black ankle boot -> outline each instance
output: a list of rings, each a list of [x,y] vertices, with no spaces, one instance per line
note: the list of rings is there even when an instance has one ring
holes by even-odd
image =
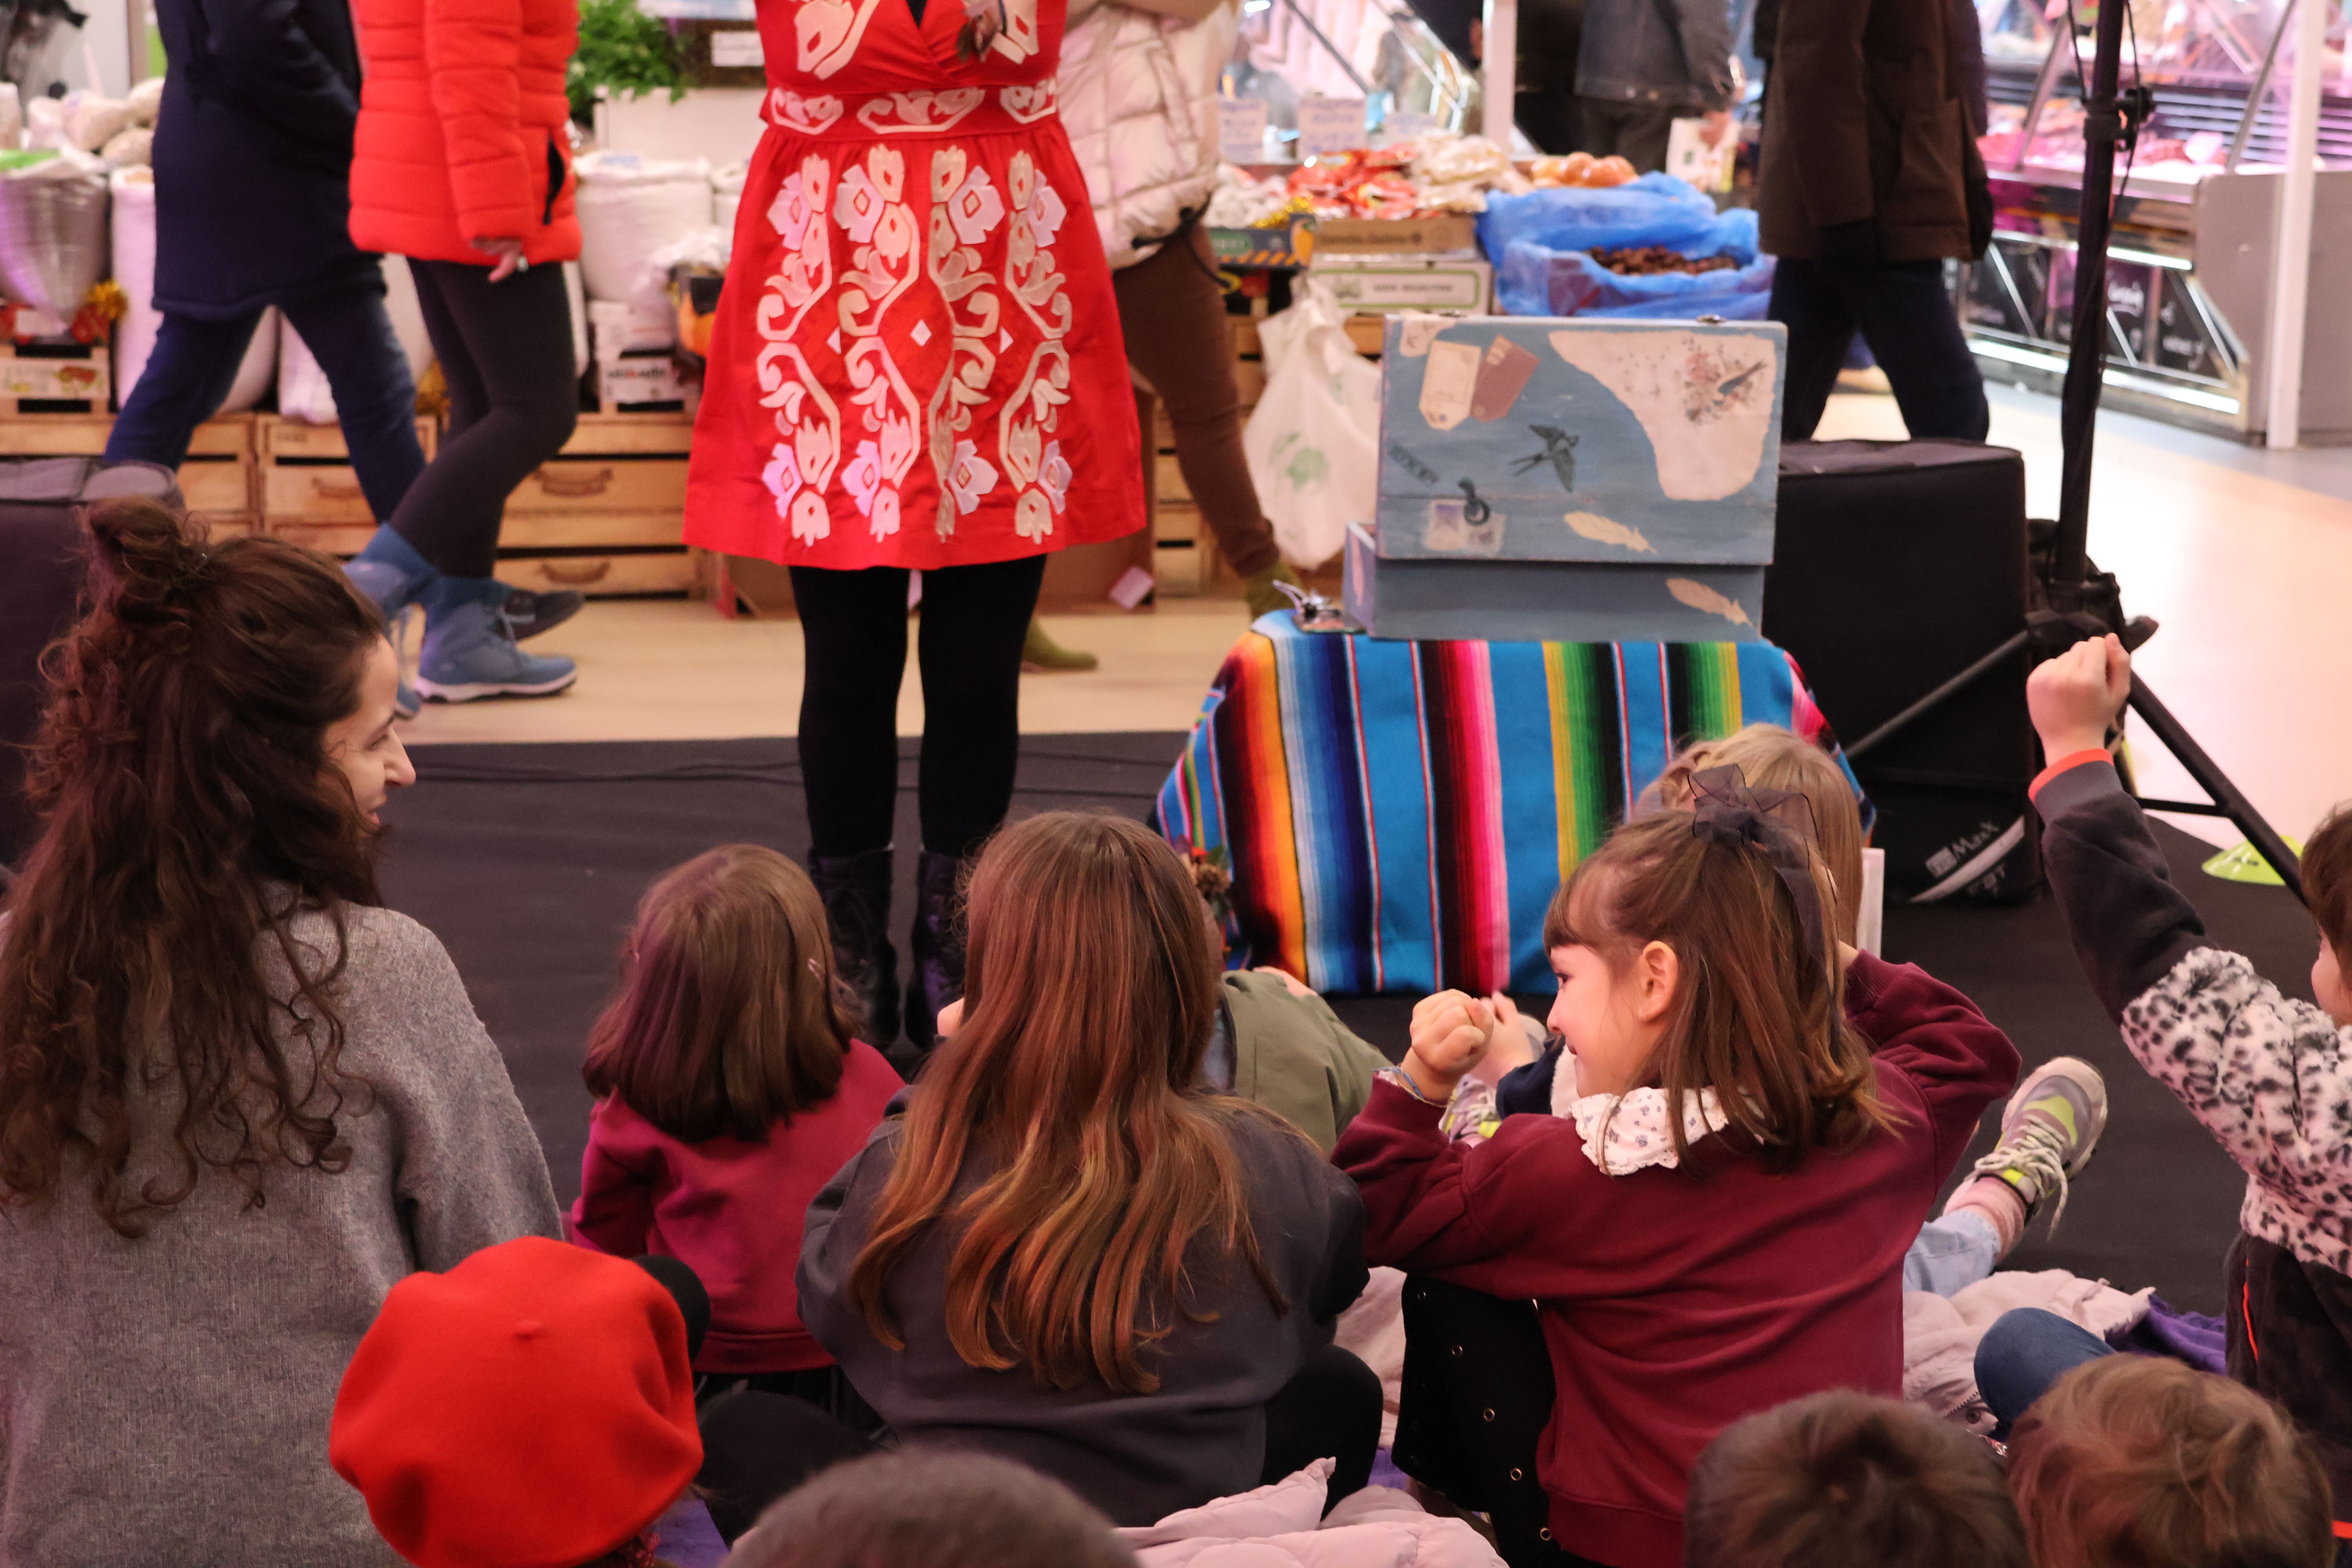
[[[906,1022],[909,1039],[926,1053],[937,1044],[936,1016],[940,1008],[961,996],[966,952],[961,885],[967,862],[961,858],[923,849],[919,858],[915,914],[910,931],[910,972],[906,1002]]]
[[[826,913],[836,974],[853,994],[863,1030],[861,1037],[877,1050],[887,1050],[899,1037],[900,1021],[896,952],[887,936],[892,887],[893,850],[887,847],[845,857],[809,856],[810,873]]]

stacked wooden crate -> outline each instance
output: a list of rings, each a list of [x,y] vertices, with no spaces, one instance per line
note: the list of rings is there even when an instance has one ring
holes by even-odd
[[[187,459],[178,471],[178,482],[191,510],[209,519],[215,538],[251,531],[257,514],[254,416],[237,415],[216,418],[198,427],[192,437]],[[102,412],[74,414],[21,414],[0,419],[0,457],[14,458],[102,456],[114,423],[113,416]]]
[[[699,552],[684,545],[681,530],[691,416],[670,415],[584,415],[562,453],[529,476],[509,499],[501,531],[498,574],[508,583],[541,591],[575,587],[595,597],[698,593],[704,582]],[[259,424],[263,522],[268,531],[340,555],[355,553],[374,527],[340,429],[262,416]],[[419,421],[429,458],[436,437],[432,421]]]
[[[681,534],[693,417],[684,413],[635,415],[584,414],[561,454],[525,479],[509,501],[501,537],[499,576],[511,584],[543,591],[573,587],[596,597],[686,593],[698,596],[706,590],[703,552],[688,548]]]
[[[375,521],[367,499],[350,463],[348,448],[340,426],[317,426],[271,414],[254,416],[261,527],[265,531],[329,553],[348,557],[362,548],[375,530]],[[419,418],[416,430],[428,461],[436,447],[437,423],[430,418]]]
[[[1159,592],[1173,596],[1191,596],[1213,592],[1225,572],[1214,541],[1185,484],[1176,455],[1173,429],[1163,408],[1149,426],[1148,437],[1154,454],[1154,562]],[[1260,318],[1230,318],[1237,387],[1244,423],[1263,394],[1267,380],[1259,332]],[[1347,323],[1348,337],[1360,353],[1378,361],[1385,324],[1382,317],[1360,314]]]

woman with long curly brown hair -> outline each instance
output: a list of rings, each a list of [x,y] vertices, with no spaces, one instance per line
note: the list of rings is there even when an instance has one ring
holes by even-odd
[[[1220,972],[1214,941],[1188,874],[1171,847],[1139,824],[1106,816],[1054,813],[1006,828],[982,854],[970,891],[966,1013],[914,1089],[903,1121],[889,1121],[810,1207],[797,1286],[803,1321],[904,1441],[982,1447],[1058,1478],[1120,1524],[1139,1524],[1288,1473],[1319,1456],[1339,1460],[1333,1498],[1363,1483],[1379,1428],[1378,1381],[1330,1340],[1334,1319],[1363,1289],[1362,1211],[1352,1184],[1300,1133],[1270,1113],[1199,1085]]]
[[[7,894],[0,933],[0,1563],[35,1564],[392,1563],[360,1500],[328,1467],[328,1419],[341,1373],[392,1284],[416,1268],[446,1269],[485,1244],[558,1229],[546,1166],[505,1071],[446,954],[428,931],[379,906],[375,809],[414,774],[390,726],[398,669],[376,613],[325,559],[263,537],[206,544],[202,524],[142,500],[94,508],[94,607],[49,657],[52,692],[30,772],[44,830]]]

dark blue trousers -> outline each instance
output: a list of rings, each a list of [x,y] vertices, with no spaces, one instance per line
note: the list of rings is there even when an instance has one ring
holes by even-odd
[[[415,390],[406,359],[393,331],[379,279],[280,302],[280,310],[315,356],[331,386],[356,477],[377,520],[389,519],[425,465],[415,430]],[[194,428],[219,410],[233,385],[263,311],[259,309],[219,321],[166,312],[153,352],[117,417],[105,454],[106,461],[143,460],[175,469],[184,461]]]

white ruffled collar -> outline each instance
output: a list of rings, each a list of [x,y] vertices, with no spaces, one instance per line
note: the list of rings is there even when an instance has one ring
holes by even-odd
[[[1653,1165],[1674,1169],[1678,1163],[1666,1092],[1655,1087],[1641,1087],[1622,1095],[1604,1094],[1580,1096],[1575,1093],[1574,1063],[1564,1055],[1554,1072],[1552,1100],[1553,1114],[1576,1124],[1585,1153],[1603,1174],[1619,1177]],[[1729,1124],[1715,1090],[1711,1087],[1684,1098],[1682,1110],[1684,1142],[1693,1143]]]

